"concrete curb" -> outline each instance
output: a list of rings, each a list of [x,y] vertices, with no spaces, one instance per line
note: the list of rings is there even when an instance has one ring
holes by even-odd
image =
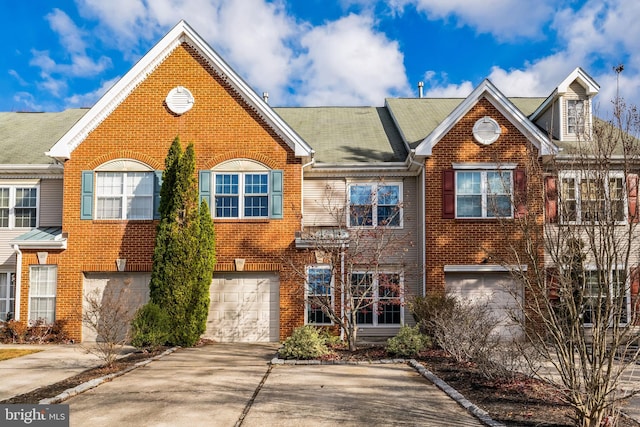
[[[43,399],[38,402],[40,404],[56,404],[96,387],[112,379],[123,375],[133,370],[146,365],[176,351],[180,347],[173,347],[156,356],[137,363],[123,370],[97,378],[81,384],[75,387],[66,390],[54,397]]]
[[[477,418],[484,424],[491,427],[506,427],[505,425],[492,419],[487,412],[481,409],[469,401],[460,393],[430,371],[414,359],[409,359],[408,364],[418,371],[421,375],[430,381],[458,403],[460,405]]]
[[[270,363],[272,365],[361,365],[384,364],[398,364],[402,363],[407,364],[413,368],[421,375],[439,388],[466,410],[484,424],[490,427],[506,427],[505,425],[492,419],[487,412],[481,409],[469,401],[460,393],[427,369],[415,359],[384,359],[363,361],[319,360],[307,360],[281,359],[275,356]]]

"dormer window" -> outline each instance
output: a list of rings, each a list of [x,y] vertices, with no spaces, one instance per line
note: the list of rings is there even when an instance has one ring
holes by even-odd
[[[585,112],[586,104],[584,100],[573,99],[567,101],[567,132],[570,134],[580,134],[584,133],[585,127]]]

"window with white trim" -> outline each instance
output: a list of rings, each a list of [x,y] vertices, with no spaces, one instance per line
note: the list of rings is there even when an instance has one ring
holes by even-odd
[[[593,269],[585,271],[584,284],[582,319],[584,324],[588,326],[594,323],[598,323],[599,316],[607,316],[607,312],[610,318],[605,320],[612,323],[617,320],[619,324],[623,325],[629,323],[629,315],[631,311],[630,302],[630,288],[627,284],[627,276],[624,269],[613,269],[610,271]]]
[[[2,186],[0,183],[0,228],[33,228],[37,227],[38,221],[38,186]]]
[[[571,100],[567,100],[567,132],[570,134],[584,133],[585,125],[585,115],[586,101],[574,99],[569,99]]]
[[[355,183],[349,185],[348,193],[349,199],[349,226],[354,227],[358,226],[369,227],[375,227],[379,226],[390,227],[402,227],[402,183],[388,183],[366,184]]]
[[[29,292],[29,322],[35,322],[41,319],[47,323],[53,323],[55,318],[57,283],[57,265],[34,265],[30,267]]]
[[[361,307],[356,316],[356,321],[358,325],[382,326],[390,325],[400,325],[402,322],[403,308],[401,302],[402,292],[402,278],[399,273],[387,272],[375,274],[373,273],[353,272],[350,276],[350,282],[355,298],[362,302]]]
[[[306,311],[305,315],[307,324],[322,325],[328,325],[332,324],[331,318],[327,313],[333,309],[334,300],[333,293],[332,273],[331,266],[327,265],[314,265],[307,268]]]
[[[214,192],[215,202],[214,217],[219,218],[267,218],[269,215],[269,174],[258,172],[230,173],[225,172],[223,173],[214,173]]]
[[[513,205],[512,201],[513,187],[513,175],[511,170],[456,170],[455,177],[456,218],[484,218],[513,217]]]
[[[623,173],[610,172],[601,176],[595,176],[575,171],[566,171],[560,174],[560,210],[562,222],[572,223],[595,222],[610,220],[621,222],[626,220],[625,182]]]
[[[4,321],[8,319],[7,315],[9,314],[12,319],[15,309],[15,273],[5,272],[0,272],[0,321]]]
[[[154,177],[154,172],[96,172],[96,219],[125,219],[140,220],[153,219]]]

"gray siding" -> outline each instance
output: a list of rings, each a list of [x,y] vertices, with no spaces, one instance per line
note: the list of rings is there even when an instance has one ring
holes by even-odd
[[[16,259],[15,252],[9,243],[12,240],[28,231],[27,229],[10,230],[6,230],[2,229],[0,232],[0,270],[5,271],[15,271]]]
[[[58,227],[62,225],[62,211],[63,189],[63,179],[44,179],[40,181],[40,212],[39,225],[42,227]]]

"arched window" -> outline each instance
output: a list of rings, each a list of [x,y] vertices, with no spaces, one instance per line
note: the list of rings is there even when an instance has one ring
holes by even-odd
[[[252,219],[271,218],[282,218],[282,195],[283,173],[279,170],[272,170],[261,163],[246,159],[235,159],[223,163],[210,170],[200,172],[200,189],[201,197],[207,201],[211,207],[213,217],[223,219],[237,219],[248,218]]]
[[[157,210],[161,178],[161,171],[155,171],[147,165],[136,160],[124,159],[118,159],[102,164],[93,171],[84,171],[82,179],[82,200],[81,215],[83,219],[112,220],[150,220],[157,216]]]

